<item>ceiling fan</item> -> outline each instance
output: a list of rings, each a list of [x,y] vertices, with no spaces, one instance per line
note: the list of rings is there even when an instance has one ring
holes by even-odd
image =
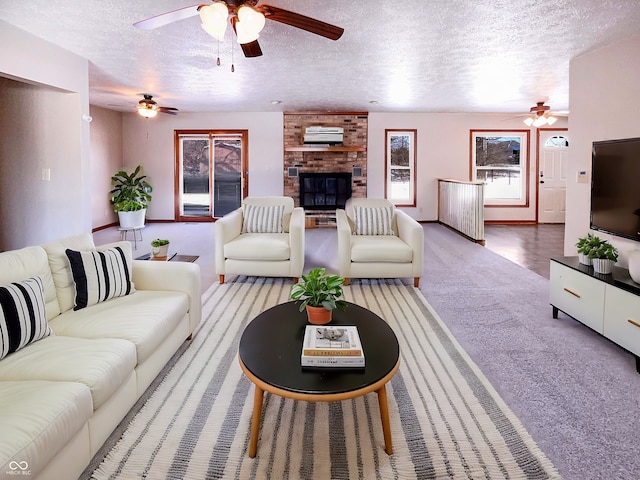
[[[567,113],[565,112],[556,112],[552,113],[549,106],[543,104],[545,102],[537,102],[536,105],[530,108],[530,112],[523,122],[528,126],[540,127],[546,125],[552,126],[557,121],[557,117]]]
[[[227,23],[230,23],[246,57],[257,57],[263,54],[257,39],[266,19],[286,24],[336,41],[342,36],[344,29],[328,23],[271,5],[257,5],[260,0],[215,0],[210,5],[202,4],[190,6],[160,14],[133,24],[137,27],[143,29],[154,29],[184,19],[200,15],[203,29],[212,36],[220,41],[224,40]]]
[[[152,95],[148,94],[142,94],[144,98],[138,102],[137,110],[140,115],[146,118],[152,118],[156,116],[158,112],[163,113],[174,115],[178,115],[177,114],[179,110],[173,107],[166,107],[158,106],[156,102],[152,99]]]

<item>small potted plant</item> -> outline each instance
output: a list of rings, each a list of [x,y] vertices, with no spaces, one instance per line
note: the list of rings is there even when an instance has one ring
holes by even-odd
[[[618,260],[618,251],[613,245],[606,240],[602,240],[597,244],[592,247],[588,254],[591,260],[595,272],[602,274],[610,274],[612,271],[613,264]]]
[[[300,311],[307,310],[309,323],[316,324],[325,324],[331,321],[333,309],[345,310],[347,302],[339,298],[343,295],[342,287],[345,279],[337,275],[327,275],[325,268],[314,268],[306,275],[302,275],[302,280],[293,285],[291,292],[291,298],[296,301],[300,301]]]
[[[599,237],[595,236],[588,232],[587,236],[581,237],[576,244],[578,256],[579,256],[579,262],[585,265],[592,265],[592,261],[589,255],[590,250],[600,244],[601,240]]]
[[[146,176],[140,174],[142,168],[139,164],[130,175],[124,170],[119,171],[111,178],[114,188],[109,192],[112,196],[111,201],[115,210],[118,214],[121,228],[134,228],[144,226],[144,221],[148,204],[151,199],[152,186],[146,181]]]
[[[166,259],[168,254],[168,250],[170,242],[168,239],[156,239],[151,242],[152,250],[152,254],[155,259]]]

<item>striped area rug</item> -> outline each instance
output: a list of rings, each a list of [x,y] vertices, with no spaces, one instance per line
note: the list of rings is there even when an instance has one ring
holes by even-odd
[[[252,460],[247,455],[253,399],[253,386],[243,375],[237,361],[238,342],[245,325],[261,311],[288,300],[291,280],[238,277],[235,282],[212,286],[203,296],[203,320],[192,341],[142,407],[90,478],[99,479],[392,479],[541,479],[560,478],[559,474],[448,331],[417,289],[393,280],[355,282],[344,290],[346,299],[374,311],[393,327],[401,347],[401,367],[387,387],[394,453],[390,456],[385,453],[376,394],[372,393],[356,399],[333,403],[298,402],[266,393],[257,456]]]

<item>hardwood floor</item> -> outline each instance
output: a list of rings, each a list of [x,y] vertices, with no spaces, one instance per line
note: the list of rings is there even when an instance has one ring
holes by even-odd
[[[562,256],[564,252],[564,224],[540,224],[536,225],[485,225],[485,247],[523,267],[531,270],[546,278],[549,278],[549,258],[555,256]]]
[[[486,225],[485,230],[486,248],[549,279],[549,257],[563,255],[564,225]],[[149,223],[143,230],[143,240],[138,240],[133,257],[139,257],[151,252],[150,241],[156,238],[167,238],[171,240],[170,252],[186,255],[199,255],[197,262],[201,270],[202,293],[218,279],[215,270],[214,247],[214,223]],[[306,253],[305,270],[324,265],[328,270],[337,271],[337,266],[331,263],[336,256],[331,254],[337,250],[337,239],[336,230],[331,228],[307,229],[306,236]],[[120,240],[120,233],[115,226],[94,233],[94,242],[99,245]]]

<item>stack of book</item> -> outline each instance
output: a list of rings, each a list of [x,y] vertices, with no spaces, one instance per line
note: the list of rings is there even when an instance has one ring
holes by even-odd
[[[300,364],[305,367],[365,367],[365,362],[364,354],[356,326],[343,326],[335,327],[306,325]]]

